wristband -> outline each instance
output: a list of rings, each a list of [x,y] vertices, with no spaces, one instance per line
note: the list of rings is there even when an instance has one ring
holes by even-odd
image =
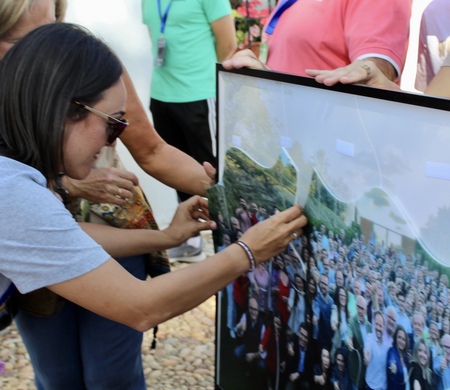
[[[246,253],[248,257],[251,266],[249,270],[250,271],[254,271],[256,267],[256,263],[255,258],[250,248],[242,241],[237,241],[236,244],[242,248]]]
[[[62,178],[64,175],[65,174],[60,174],[56,180],[54,191],[60,195],[65,206],[66,205],[70,203],[70,195],[67,189],[64,188],[62,184]]]

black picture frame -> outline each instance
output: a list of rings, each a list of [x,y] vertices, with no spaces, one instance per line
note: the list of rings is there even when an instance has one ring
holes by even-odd
[[[415,303],[423,301],[421,290],[430,296],[430,289],[439,289],[436,299],[448,306],[450,302],[448,279],[450,275],[450,200],[445,199],[450,192],[450,153],[445,152],[450,140],[450,100],[419,94],[379,89],[358,85],[337,85],[329,88],[309,78],[255,69],[226,70],[218,63],[216,72],[217,86],[218,171],[219,185],[211,193],[210,207],[215,218],[220,211],[226,218],[221,229],[214,233],[215,247],[223,246],[223,232],[230,228],[230,217],[236,209],[236,193],[223,186],[227,164],[231,158],[248,168],[256,163],[267,171],[282,159],[280,151],[285,150],[297,172],[297,183],[294,201],[303,204],[311,225],[304,231],[310,238],[296,246],[300,273],[307,279],[311,270],[300,252],[303,246],[309,247],[311,257],[321,256],[314,251],[321,224],[336,236],[343,231],[340,241],[348,249],[357,234],[359,242],[358,257],[350,268],[350,275],[363,268],[369,291],[373,288],[375,296],[382,285],[384,305],[379,304],[385,325],[388,319],[388,306],[397,309],[396,297],[386,297],[389,282],[394,282],[397,293],[407,286],[415,291]],[[261,384],[250,387],[247,371],[230,350],[237,341],[228,334],[226,315],[227,294],[223,289],[217,297],[216,336],[216,390],[262,389]],[[278,366],[276,376],[261,371],[252,378],[265,377],[262,383],[272,383],[266,387],[283,389]],[[266,198],[257,195],[252,186],[237,185],[240,194],[250,201],[268,202]],[[311,369],[319,362],[321,356],[316,354]],[[414,343],[415,335],[405,331],[406,336]],[[336,276],[338,260],[332,257]],[[352,285],[345,291],[356,296]],[[371,314],[371,325],[377,315],[374,309]],[[322,278],[323,271],[319,269],[315,277]],[[348,365],[351,352],[347,351],[345,358]],[[314,330],[309,324],[309,341]],[[257,176],[261,173],[254,173],[237,177]],[[278,309],[269,309],[270,318]],[[322,344],[317,343],[312,346],[317,351]],[[375,297],[365,303],[374,305]],[[347,268],[347,254],[342,269]],[[327,206],[334,201],[334,210]],[[410,275],[413,271],[425,276]],[[347,222],[338,224],[339,217]]]

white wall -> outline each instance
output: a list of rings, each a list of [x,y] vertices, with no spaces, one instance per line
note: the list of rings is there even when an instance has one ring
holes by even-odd
[[[151,44],[147,28],[141,21],[141,0],[69,0],[69,4],[66,21],[83,25],[101,37],[117,52],[130,74],[143,104],[148,108],[152,65]],[[147,175],[135,162],[126,148],[119,141],[117,148],[124,164],[131,171],[138,175],[140,183],[154,210],[155,216],[161,228],[167,226],[171,220],[177,205],[176,194],[174,190],[160,183]],[[150,119],[152,114],[148,113]]]

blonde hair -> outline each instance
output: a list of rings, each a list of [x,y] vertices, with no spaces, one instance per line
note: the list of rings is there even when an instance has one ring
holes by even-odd
[[[415,362],[417,366],[421,368],[423,377],[425,378],[428,383],[428,384],[432,384],[432,376],[433,374],[431,369],[430,368],[430,351],[427,345],[427,344],[423,338],[420,338],[415,344],[414,348],[413,357],[412,356],[411,362]],[[421,345],[423,345],[424,346],[428,356],[427,362],[425,367],[423,369],[421,366],[419,362],[418,356],[418,351]]]
[[[31,6],[35,0],[0,0],[0,40],[4,40],[7,36],[11,29],[14,28],[21,18],[25,13]],[[64,19],[67,7],[67,0],[55,0],[55,16],[57,22],[62,22]]]
[[[56,21],[59,22],[63,22],[65,17],[67,6],[67,0],[55,0],[55,13]]]
[[[0,40],[2,40],[6,37],[8,33],[18,22],[22,16],[30,6],[34,0],[2,0],[0,3]]]

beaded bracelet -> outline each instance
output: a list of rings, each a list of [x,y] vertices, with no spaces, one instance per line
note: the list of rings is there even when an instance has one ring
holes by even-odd
[[[251,263],[251,268],[248,270],[250,271],[254,271],[256,267],[256,263],[255,258],[251,250],[245,243],[241,241],[237,241],[236,244],[243,248],[247,255],[249,259],[250,265]]]

